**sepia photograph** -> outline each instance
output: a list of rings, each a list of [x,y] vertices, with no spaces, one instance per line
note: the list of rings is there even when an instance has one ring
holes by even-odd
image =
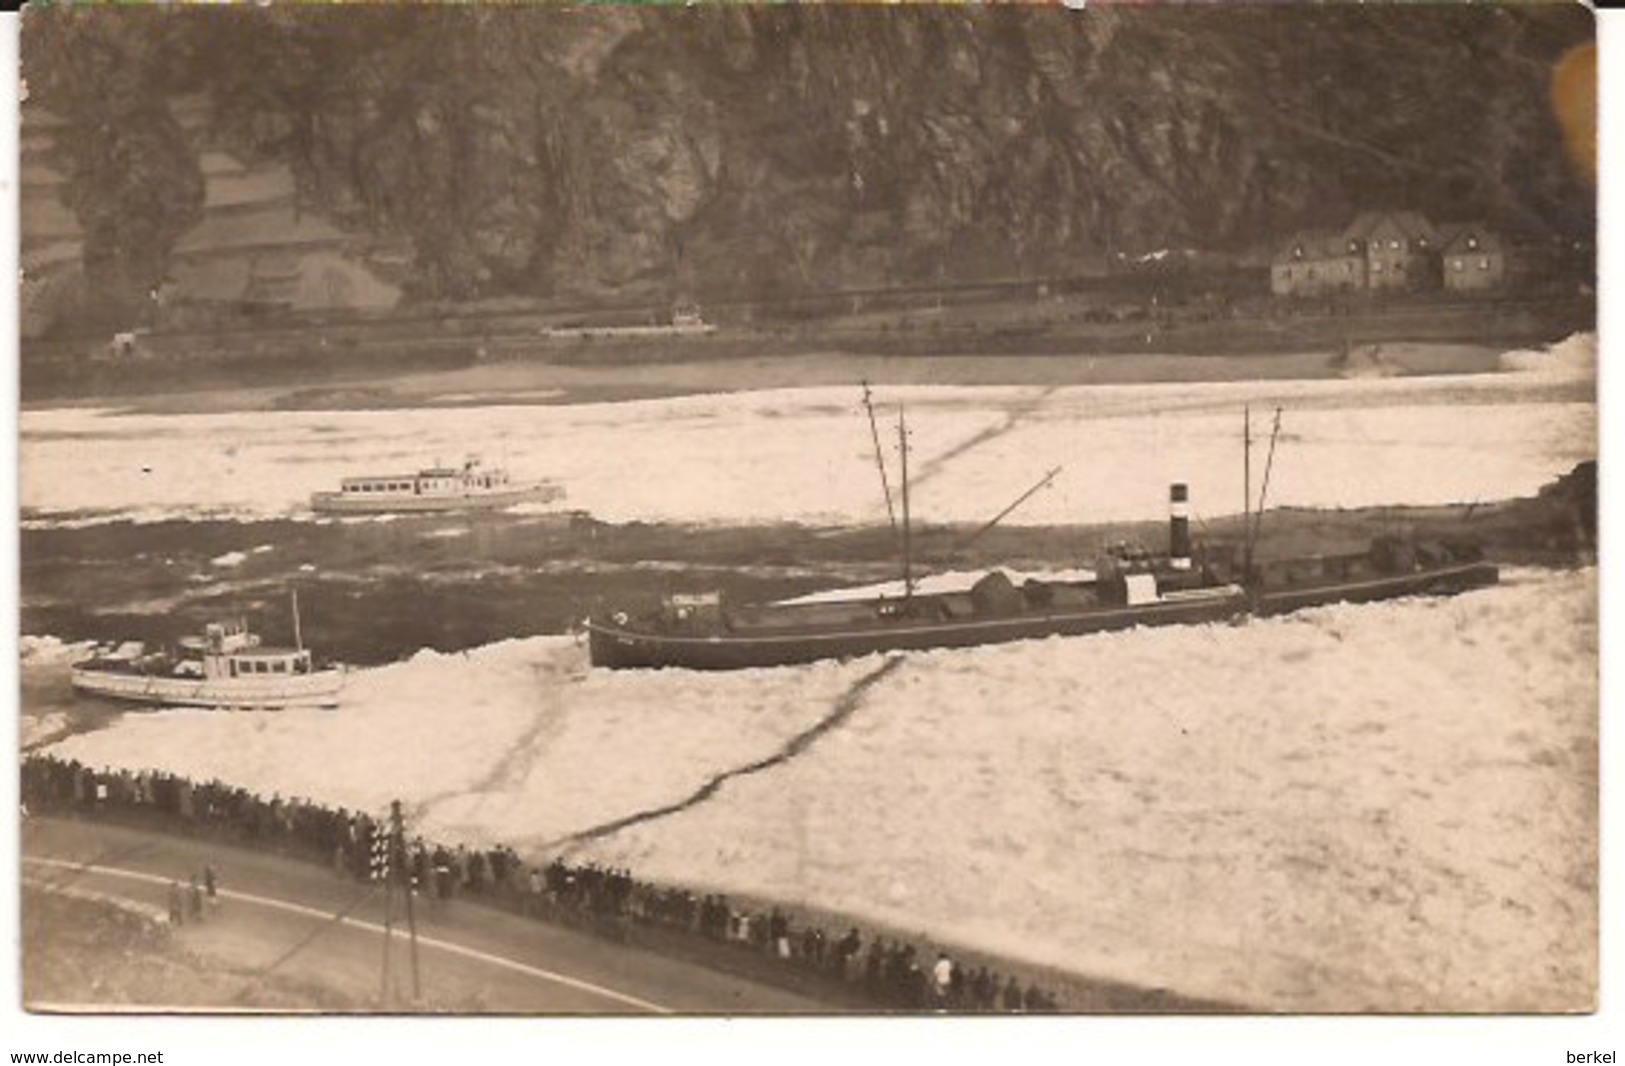
[[[1080,3],[1070,4],[40,4],[16,18],[17,1003],[27,1017],[230,1015],[968,1019],[1124,1016],[1588,1016],[1601,1008],[1598,483],[1598,16],[1579,3]]]

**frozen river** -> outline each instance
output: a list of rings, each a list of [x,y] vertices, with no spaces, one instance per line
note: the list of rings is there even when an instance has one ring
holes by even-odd
[[[1329,608],[1237,626],[1162,629],[913,655],[864,692],[853,715],[789,762],[729,783],[698,806],[609,835],[577,856],[626,865],[639,875],[838,908],[918,932],[1091,974],[1283,1011],[1536,1011],[1580,1008],[1596,982],[1596,580],[1585,573],[1514,572],[1503,585],[1452,599]],[[725,674],[590,671],[570,638],[536,638],[413,660],[355,675],[340,712],[136,713],[51,749],[98,766],[155,768],[371,810],[403,797],[417,829],[439,840],[506,841],[529,853],[630,814],[678,802],[715,776],[770,755],[828,714],[880,659]],[[23,664],[25,680],[56,668],[48,642]]]
[[[1512,571],[1502,585],[1455,598],[1329,608],[1241,625],[1163,629],[910,656],[862,691],[852,716],[773,770],[731,780],[703,803],[605,836],[582,853],[650,877],[837,908],[900,927],[1085,973],[1283,1011],[1528,1011],[1585,1009],[1597,984],[1597,576],[1585,571]],[[570,638],[529,638],[355,673],[341,712],[127,714],[51,749],[98,766],[154,768],[370,810],[401,797],[419,831],[449,841],[508,842],[531,855],[624,816],[673,803],[815,726],[883,664],[878,659],[719,675],[592,672]],[[473,451],[508,456],[516,477],[554,477],[571,504],[607,520],[877,522],[886,516],[857,389],[811,388],[608,404],[396,411],[153,416],[74,410],[23,413],[21,501],[27,521],[43,525],[141,518],[299,514],[307,496],[349,474],[406,470]],[[1156,517],[1171,479],[1191,483],[1198,516],[1239,511],[1241,407],[1286,409],[1270,490],[1275,505],[1353,506],[1490,500],[1528,494],[1595,453],[1594,340],[1507,358],[1507,372],[1466,377],[1069,388],[902,387],[878,398],[908,405],[916,511],[931,520],[982,521],[1053,464],[1066,472],[1010,520],[1040,523]],[[48,639],[24,639],[25,691],[63,678],[64,649]],[[55,729],[24,708],[25,739]]]
[[[305,514],[311,492],[334,489],[343,475],[405,473],[477,452],[490,463],[505,458],[516,479],[551,478],[567,489],[567,505],[608,521],[865,523],[885,520],[870,430],[856,384],[611,403],[399,410],[149,415],[78,409],[25,411],[20,421],[20,505],[29,524],[194,516],[260,517]],[[1006,521],[1033,524],[1102,522],[1159,516],[1171,480],[1190,483],[1196,515],[1240,512],[1242,493],[1242,410],[1252,406],[1255,434],[1267,436],[1270,409],[1283,407],[1281,444],[1269,488],[1273,505],[1342,507],[1467,502],[1525,495],[1595,453],[1594,338],[1577,336],[1552,351],[1509,359],[1507,373],[1441,377],[1063,387],[897,387],[879,392],[883,447],[897,484],[893,407],[908,408],[914,512],[926,521],[982,522],[1050,468],[1063,465],[1062,475]]]

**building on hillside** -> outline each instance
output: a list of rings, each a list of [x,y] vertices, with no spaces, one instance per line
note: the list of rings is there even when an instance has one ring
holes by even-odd
[[[1344,231],[1345,239],[1361,248],[1366,258],[1367,289],[1373,292],[1389,290],[1411,291],[1436,287],[1439,239],[1436,230],[1424,216],[1414,211],[1367,211],[1357,216]]]
[[[1480,223],[1435,226],[1419,212],[1394,210],[1362,212],[1340,232],[1308,231],[1293,235],[1272,257],[1271,290],[1278,297],[1319,297],[1338,292],[1390,293],[1426,291],[1467,291],[1499,287],[1505,283],[1509,264],[1504,240]]]
[[[1319,296],[1334,292],[1351,292],[1366,288],[1366,260],[1360,249],[1336,232],[1304,231],[1293,236],[1275,255],[1271,270],[1271,287],[1276,296]]]
[[[1291,237],[1275,256],[1271,273],[1272,290],[1278,295],[1318,296],[1331,292],[1363,289],[1365,284],[1365,265],[1363,257],[1343,241],[1340,234],[1328,231],[1303,231]]]
[[[1464,292],[1489,290],[1502,287],[1506,283],[1507,262],[1505,243],[1499,235],[1478,223],[1466,223],[1455,227],[1442,247],[1442,284],[1447,291]]]

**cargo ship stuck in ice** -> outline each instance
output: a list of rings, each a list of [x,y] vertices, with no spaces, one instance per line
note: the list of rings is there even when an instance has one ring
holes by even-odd
[[[759,604],[729,604],[717,593],[668,596],[657,609],[634,617],[624,610],[586,621],[591,664],[609,668],[679,668],[714,670],[785,665],[891,651],[964,647],[1057,636],[1078,636],[1137,627],[1227,621],[1251,614],[1270,615],[1336,602],[1366,602],[1415,595],[1448,595],[1495,583],[1499,572],[1471,542],[1413,542],[1394,536],[1377,537],[1364,552],[1257,563],[1254,557],[1280,423],[1278,410],[1257,510],[1251,505],[1251,414],[1243,434],[1247,456],[1245,534],[1241,552],[1192,552],[1187,485],[1171,485],[1168,551],[1163,556],[1132,545],[1113,545],[1095,560],[1092,580],[1027,580],[1017,587],[1001,570],[990,571],[964,591],[919,593],[910,557],[908,442],[900,411],[902,594]],[[1057,469],[979,531],[984,532],[1055,476]]]

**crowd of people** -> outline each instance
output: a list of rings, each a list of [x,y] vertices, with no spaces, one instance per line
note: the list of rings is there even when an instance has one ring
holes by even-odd
[[[394,830],[388,814],[330,808],[304,800],[263,796],[215,781],[201,783],[158,771],[100,770],[49,755],[28,755],[22,762],[20,781],[23,811],[134,819],[330,864],[339,876],[401,885],[425,903],[425,919],[431,921],[456,899],[474,900],[621,940],[633,940],[641,928],[706,940],[717,949],[751,953],[765,962],[757,968],[797,974],[798,978],[826,982],[879,1008],[912,1011],[1040,1013],[1059,1010],[1055,996],[1037,984],[953,959],[945,949],[934,953],[896,938],[862,933],[856,926],[834,935],[812,921],[797,921],[779,907],[753,907],[714,893],[699,895],[685,888],[641,881],[625,869],[554,858],[544,866],[526,864],[511,847],[448,846]],[[172,886],[172,919],[201,918],[201,892],[195,876],[190,887]],[[216,900],[215,870],[207,866],[203,876],[210,903]]]

